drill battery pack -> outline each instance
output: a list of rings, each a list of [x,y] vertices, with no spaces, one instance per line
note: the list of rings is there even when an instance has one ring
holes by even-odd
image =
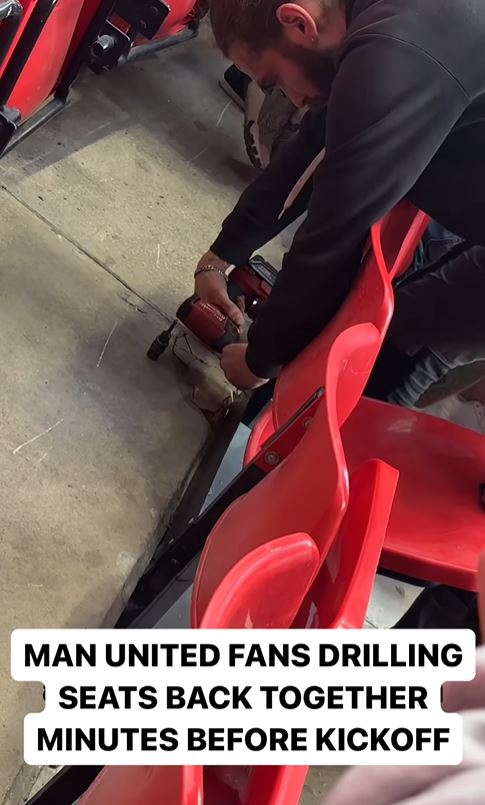
[[[234,301],[242,297],[245,304],[245,311],[249,318],[254,320],[259,307],[270,294],[278,273],[275,268],[260,255],[256,255],[248,261],[247,265],[241,268],[235,267],[228,276],[228,295]]]

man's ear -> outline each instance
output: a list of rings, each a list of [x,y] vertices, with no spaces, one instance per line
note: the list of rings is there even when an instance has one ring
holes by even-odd
[[[280,24],[284,30],[288,39],[289,39],[295,44],[305,45],[306,47],[317,46],[319,40],[317,22],[309,11],[296,3],[284,3],[277,8],[276,16]]]

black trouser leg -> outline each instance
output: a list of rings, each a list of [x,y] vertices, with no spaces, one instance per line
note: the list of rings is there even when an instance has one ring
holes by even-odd
[[[485,247],[475,246],[464,251],[454,250],[444,259],[438,261],[427,270],[416,272],[397,287],[395,312],[384,348],[367,391],[368,395],[409,407],[416,405],[422,395],[443,378],[451,369],[485,360]]]
[[[272,398],[276,380],[272,380],[254,391],[244,413],[242,420],[242,423],[250,427],[255,420],[270,401]]]

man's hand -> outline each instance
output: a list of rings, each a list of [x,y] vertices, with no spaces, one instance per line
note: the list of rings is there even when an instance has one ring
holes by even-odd
[[[234,323],[242,330],[244,322],[243,310],[244,308],[244,299],[238,300],[238,305],[229,298],[227,290],[227,282],[219,271],[206,271],[198,274],[195,278],[195,292],[200,298],[221,308]],[[207,265],[212,265],[217,267],[226,272],[230,265],[216,256],[213,252],[208,252],[199,260],[198,269]]]
[[[246,355],[247,345],[243,344],[234,344],[226,347],[223,351],[221,362],[221,366],[228,381],[233,384],[236,388],[243,390],[251,390],[263,385],[268,381],[258,377],[251,372],[246,362]]]

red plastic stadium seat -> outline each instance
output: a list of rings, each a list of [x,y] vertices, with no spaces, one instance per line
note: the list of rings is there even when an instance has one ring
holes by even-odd
[[[382,462],[370,462],[351,477],[349,506],[345,516],[348,499],[347,470],[340,443],[340,417],[347,412],[350,390],[358,401],[367,366],[378,348],[379,336],[373,324],[352,327],[337,338],[329,353],[324,377],[325,395],[306,434],[287,459],[248,493],[236,501],[222,516],[209,536],[196,574],[192,603],[192,625],[213,628],[285,628],[296,625],[302,617],[301,611],[311,610],[312,622],[299,625],[315,625],[315,611],[320,626],[361,626],[364,622],[397,480],[397,473]],[[242,804],[253,805],[297,805],[307,770],[299,767],[257,767],[252,770],[247,787],[240,794]],[[342,387],[346,391],[342,408]]]
[[[478,556],[485,547],[485,514],[480,499],[480,486],[485,480],[485,438],[480,435],[424,414],[362,398],[343,428],[345,452],[351,472],[373,459],[381,459],[399,471],[400,479],[383,549],[381,564],[384,568],[416,578],[476,591]],[[388,218],[387,226],[374,227],[372,233],[373,252],[368,253],[360,279],[349,298],[328,328],[282,373],[277,384],[272,408],[267,409],[255,428],[244,460],[249,461],[258,453],[263,442],[296,411],[301,403],[316,387],[319,367],[323,365],[336,330],[350,321],[372,320],[383,338],[393,309],[391,277],[403,270],[419,239],[422,222],[418,214],[409,219],[410,229],[403,237],[405,218],[401,205]],[[386,260],[391,272],[386,274]]]
[[[292,623],[307,589],[319,566],[319,551],[312,539],[305,534],[292,534],[258,546],[233,566],[217,588],[209,602],[202,620],[201,628],[283,628]],[[238,805],[298,805],[307,773],[307,767],[273,766],[261,766],[250,769],[238,793]],[[213,793],[224,784],[220,779],[220,769],[207,767],[205,771],[207,791]],[[226,785],[226,795],[219,802],[229,803],[235,793]],[[208,803],[213,802],[213,797],[208,795]]]
[[[313,583],[294,625],[303,628],[361,628],[364,624],[384,541],[398,481],[398,472],[386,463],[375,460],[364,464],[350,476],[350,497],[347,512],[336,539],[325,559],[324,563]]]
[[[303,597],[319,567],[320,554],[315,542],[307,534],[292,534],[264,543],[242,557],[230,570],[216,589],[208,604],[201,622],[201,628],[287,628],[295,618]]]
[[[293,415],[318,387],[318,367],[325,364],[329,350],[338,335],[353,325],[370,322],[375,325],[383,341],[393,314],[394,304],[392,280],[408,268],[415,250],[430,220],[406,202],[402,202],[384,219],[372,228],[369,248],[366,253],[360,275],[346,301],[327,327],[279,376],[276,386],[272,405],[264,411],[252,431],[245,454],[245,464],[252,460],[266,440]]]
[[[326,390],[311,423],[289,457],[276,467],[247,494],[235,501],[217,522],[205,545],[195,578],[192,603],[192,622],[195,627],[201,623],[210,600],[226,576],[244,556],[260,546],[286,535],[300,533],[308,534],[318,547],[321,565],[324,561],[341,525],[348,502],[348,472],[340,437],[340,425],[348,415],[352,397],[356,405],[380,345],[379,333],[372,323],[349,328],[336,339],[325,363],[318,366],[315,382]]]
[[[429,219],[405,201],[371,229],[371,245],[364,258],[360,275],[348,297],[334,318],[321,334],[290,364],[283,370],[276,385],[273,403],[274,428],[282,427],[315,390],[318,382],[318,366],[325,364],[329,350],[339,334],[357,324],[373,323],[376,328],[382,343],[390,323],[394,308],[393,279],[409,267],[413,254],[427,227]],[[349,413],[356,404],[350,395]],[[373,367],[373,363],[369,368],[369,374]]]
[[[0,102],[20,111],[22,121],[27,119],[41,107],[53,94],[67,56],[84,4],[85,0],[24,0],[20,0],[23,7],[23,16],[12,46],[0,68]],[[95,0],[92,15],[99,5],[101,0]],[[0,29],[1,38],[5,22],[1,22]]]
[[[425,414],[370,400],[363,399],[343,429],[343,437],[350,468],[360,466],[365,457],[378,456],[399,469],[400,479],[381,558],[381,567],[409,576],[477,592],[477,571],[479,556],[485,548],[485,511],[480,499],[480,486],[485,480],[485,437],[481,435],[443,420]]]
[[[159,805],[163,802],[172,805],[203,805],[203,768],[192,766],[134,766],[132,767],[105,767],[80,801],[80,805],[144,805]]]

